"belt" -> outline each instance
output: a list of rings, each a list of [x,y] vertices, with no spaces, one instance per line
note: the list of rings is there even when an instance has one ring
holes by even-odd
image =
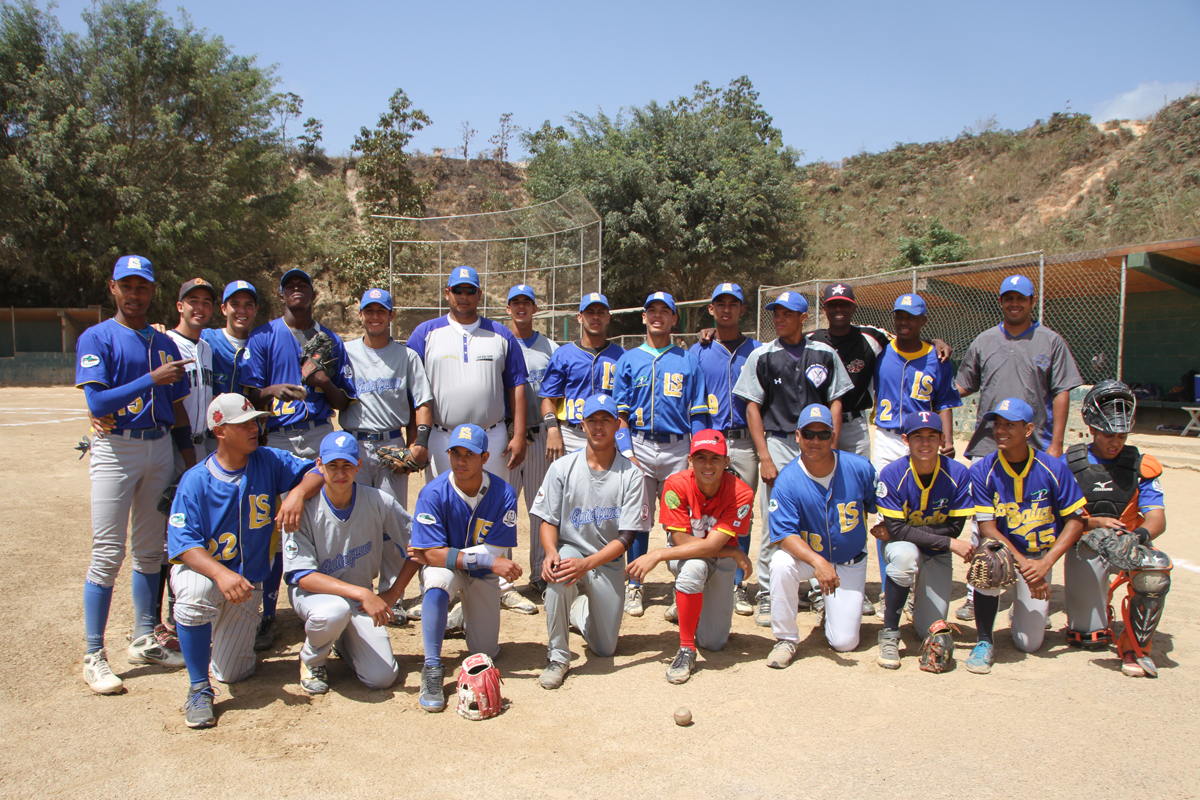
[[[452,432],[452,429],[447,428],[443,426],[435,424],[434,427],[443,432],[448,433]],[[498,422],[484,429],[485,431],[489,431],[501,424],[501,422]]]
[[[535,435],[541,432],[541,426],[539,423],[538,425],[528,426],[526,431],[528,435]]]
[[[668,433],[651,433],[638,431],[632,433],[632,438],[641,441],[648,441],[658,443],[673,443],[688,438],[688,436]]]
[[[841,416],[843,422],[847,422],[853,419],[865,417],[867,414],[867,410],[854,410],[856,411],[843,412]]]
[[[861,562],[867,558],[867,552],[863,551],[856,556],[852,559],[846,562],[840,562],[835,565],[853,565]]]
[[[751,438],[748,428],[740,428],[738,429],[731,429],[723,432],[726,439],[731,441]]]
[[[578,429],[582,429],[582,422],[575,422],[568,420],[564,420],[565,424],[572,428]]]
[[[772,437],[785,439],[794,437],[794,433],[790,432],[770,431],[765,432]]]
[[[146,429],[115,429],[108,432],[111,435],[124,436],[131,439],[156,440],[166,435],[166,430],[161,427]]]
[[[393,440],[403,435],[403,430],[395,430],[391,431],[378,433],[363,431],[355,431],[354,434],[357,440],[362,441],[378,441]]]
[[[327,423],[327,420],[309,422],[307,421],[266,431],[270,433],[305,431],[316,428]]]

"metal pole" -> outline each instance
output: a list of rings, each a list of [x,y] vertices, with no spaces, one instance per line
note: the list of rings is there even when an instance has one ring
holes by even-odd
[[[757,319],[756,323],[757,327],[756,332],[756,336],[761,342],[762,336],[762,308],[764,304],[762,302],[764,293],[761,286],[757,293],[758,297],[757,307]]]
[[[490,245],[490,241],[485,241],[485,261],[484,284],[482,301],[483,301],[483,316],[487,316],[487,286],[489,277]]]
[[[557,264],[557,231],[552,236],[552,280],[551,289],[552,307],[557,307],[558,301],[556,290]]]
[[[1038,319],[1041,324],[1045,325],[1046,323],[1044,312],[1045,286],[1045,276],[1044,272],[1045,268],[1044,255],[1044,250],[1039,255],[1039,281],[1038,292],[1039,298]]]
[[[823,307],[819,301],[821,291],[821,287],[818,280],[814,285],[814,305],[816,310],[815,315],[815,329],[819,329],[821,327],[820,322],[823,311]]]
[[[389,295],[394,297],[393,261],[393,242],[389,239]],[[395,332],[395,320],[394,317],[389,328],[389,332],[394,338]]]
[[[527,271],[528,273],[528,238],[523,239],[524,251],[524,258],[523,275],[522,284],[528,284]]]
[[[911,292],[915,294],[917,291],[917,270],[915,265],[912,270],[912,287]]]
[[[583,294],[583,279],[585,255],[585,240],[584,231],[580,230],[580,254],[579,281],[580,297],[582,300]]]
[[[439,316],[443,314],[444,292],[442,288],[443,280],[443,245],[440,241],[438,244],[438,266],[439,286],[435,289],[438,299],[438,306]]]
[[[1123,355],[1124,335],[1127,289],[1127,256],[1123,256],[1121,261],[1120,282],[1120,297],[1117,360],[1117,380],[1123,381]]]
[[[602,283],[602,238],[603,234],[602,227],[602,219],[598,223],[598,251],[597,260],[598,282],[598,287],[597,291],[601,293],[603,292]]]

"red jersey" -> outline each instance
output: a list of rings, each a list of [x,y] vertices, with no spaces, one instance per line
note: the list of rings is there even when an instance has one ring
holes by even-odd
[[[747,484],[729,471],[723,473],[720,489],[714,497],[708,499],[697,485],[693,470],[689,469],[672,475],[665,481],[659,520],[666,530],[687,532],[696,537],[703,538],[712,530],[734,537],[749,534],[752,516],[753,492]]]

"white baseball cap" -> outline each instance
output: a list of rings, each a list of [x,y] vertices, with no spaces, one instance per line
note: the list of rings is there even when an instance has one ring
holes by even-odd
[[[210,404],[207,411],[208,428],[212,429],[219,425],[240,423],[259,418],[270,416],[268,412],[256,410],[248,398],[238,393],[226,393],[218,396]]]

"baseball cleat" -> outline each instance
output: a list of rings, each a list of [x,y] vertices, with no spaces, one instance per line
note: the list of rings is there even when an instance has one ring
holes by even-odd
[[[677,604],[673,602],[667,609],[665,609],[663,614],[664,620],[670,623],[678,623],[678,611]]]
[[[669,683],[678,685],[687,682],[695,668],[697,654],[696,650],[688,647],[680,647],[676,655],[666,671],[666,677]]]
[[[810,610],[819,615],[823,615],[825,608],[825,596],[819,586],[810,589],[808,596]]]
[[[1149,655],[1137,658],[1136,662],[1143,670],[1145,677],[1152,678],[1158,678],[1158,672],[1157,667]]]
[[[405,627],[408,623],[408,616],[403,606],[402,601],[398,601],[391,609],[393,617],[389,625],[396,627]]]
[[[782,669],[788,666],[791,662],[797,649],[797,644],[786,640],[778,640],[773,647],[767,659],[767,666],[776,669]]]
[[[184,659],[180,652],[170,650],[160,644],[153,631],[134,639],[128,647],[127,660],[129,664],[152,664],[172,668],[184,667]]]
[[[310,666],[301,660],[300,665],[300,685],[303,691],[310,695],[318,695],[327,693],[329,689],[327,669],[325,665]]]
[[[516,589],[512,589],[502,595],[501,600],[501,607],[514,612],[526,615],[534,615],[538,613],[536,605],[522,595]]]
[[[257,627],[254,643],[254,649],[257,651],[264,651],[272,647],[277,634],[277,625],[274,617],[264,617],[260,621]]]
[[[554,661],[548,661],[547,665],[541,673],[539,677],[539,683],[543,689],[551,690],[559,688],[563,683],[569,669],[568,664]]]
[[[176,633],[170,629],[164,624],[158,624],[154,630],[154,635],[159,644],[169,650],[178,652],[180,649]]]
[[[422,616],[422,608],[423,596],[418,596],[407,605],[405,607],[406,614],[409,621],[420,621]]]
[[[83,665],[83,678],[93,692],[100,694],[112,694],[120,691],[123,687],[123,681],[113,673],[107,661],[106,649],[102,648],[85,655]]]
[[[898,630],[885,630],[880,631],[878,635],[879,653],[877,660],[878,666],[887,669],[897,669],[902,665],[899,650],[899,644],[901,636]]]
[[[1132,654],[1128,654],[1123,660],[1121,668],[1122,674],[1131,677],[1145,677],[1146,674],[1144,670]]]
[[[529,581],[529,587],[541,597],[544,597],[546,591],[547,585],[545,581],[539,578]]]
[[[626,588],[626,593],[624,607],[624,613],[636,617],[640,617],[644,614],[643,595],[643,590],[641,586],[629,584]]]
[[[216,721],[213,707],[217,690],[208,683],[190,686],[185,706],[185,723],[189,728],[198,729],[209,728],[216,725]]]
[[[735,597],[734,612],[741,616],[751,616],[754,612],[754,606],[751,600],[749,591],[744,582],[735,586]]]
[[[990,673],[994,658],[994,648],[992,643],[986,642],[978,642],[972,649],[969,657],[965,663],[965,668],[970,672],[977,674],[986,674]]]
[[[862,603],[862,616],[874,616],[876,613],[875,605],[871,603],[864,593]]]
[[[955,615],[958,620],[963,621],[969,621],[974,620],[975,616],[973,601],[969,599],[961,606],[956,610]]]
[[[447,634],[461,632],[464,630],[464,612],[462,604],[458,603],[454,608],[449,611],[445,630]]]
[[[755,615],[755,624],[761,627],[770,627],[771,623],[771,600],[769,595],[765,594],[760,594],[757,600]]]
[[[444,679],[444,669],[442,664],[435,665],[424,665],[422,669],[421,682],[421,690],[419,698],[420,705],[425,711],[433,713],[443,711],[445,707],[445,700],[443,683]]]

